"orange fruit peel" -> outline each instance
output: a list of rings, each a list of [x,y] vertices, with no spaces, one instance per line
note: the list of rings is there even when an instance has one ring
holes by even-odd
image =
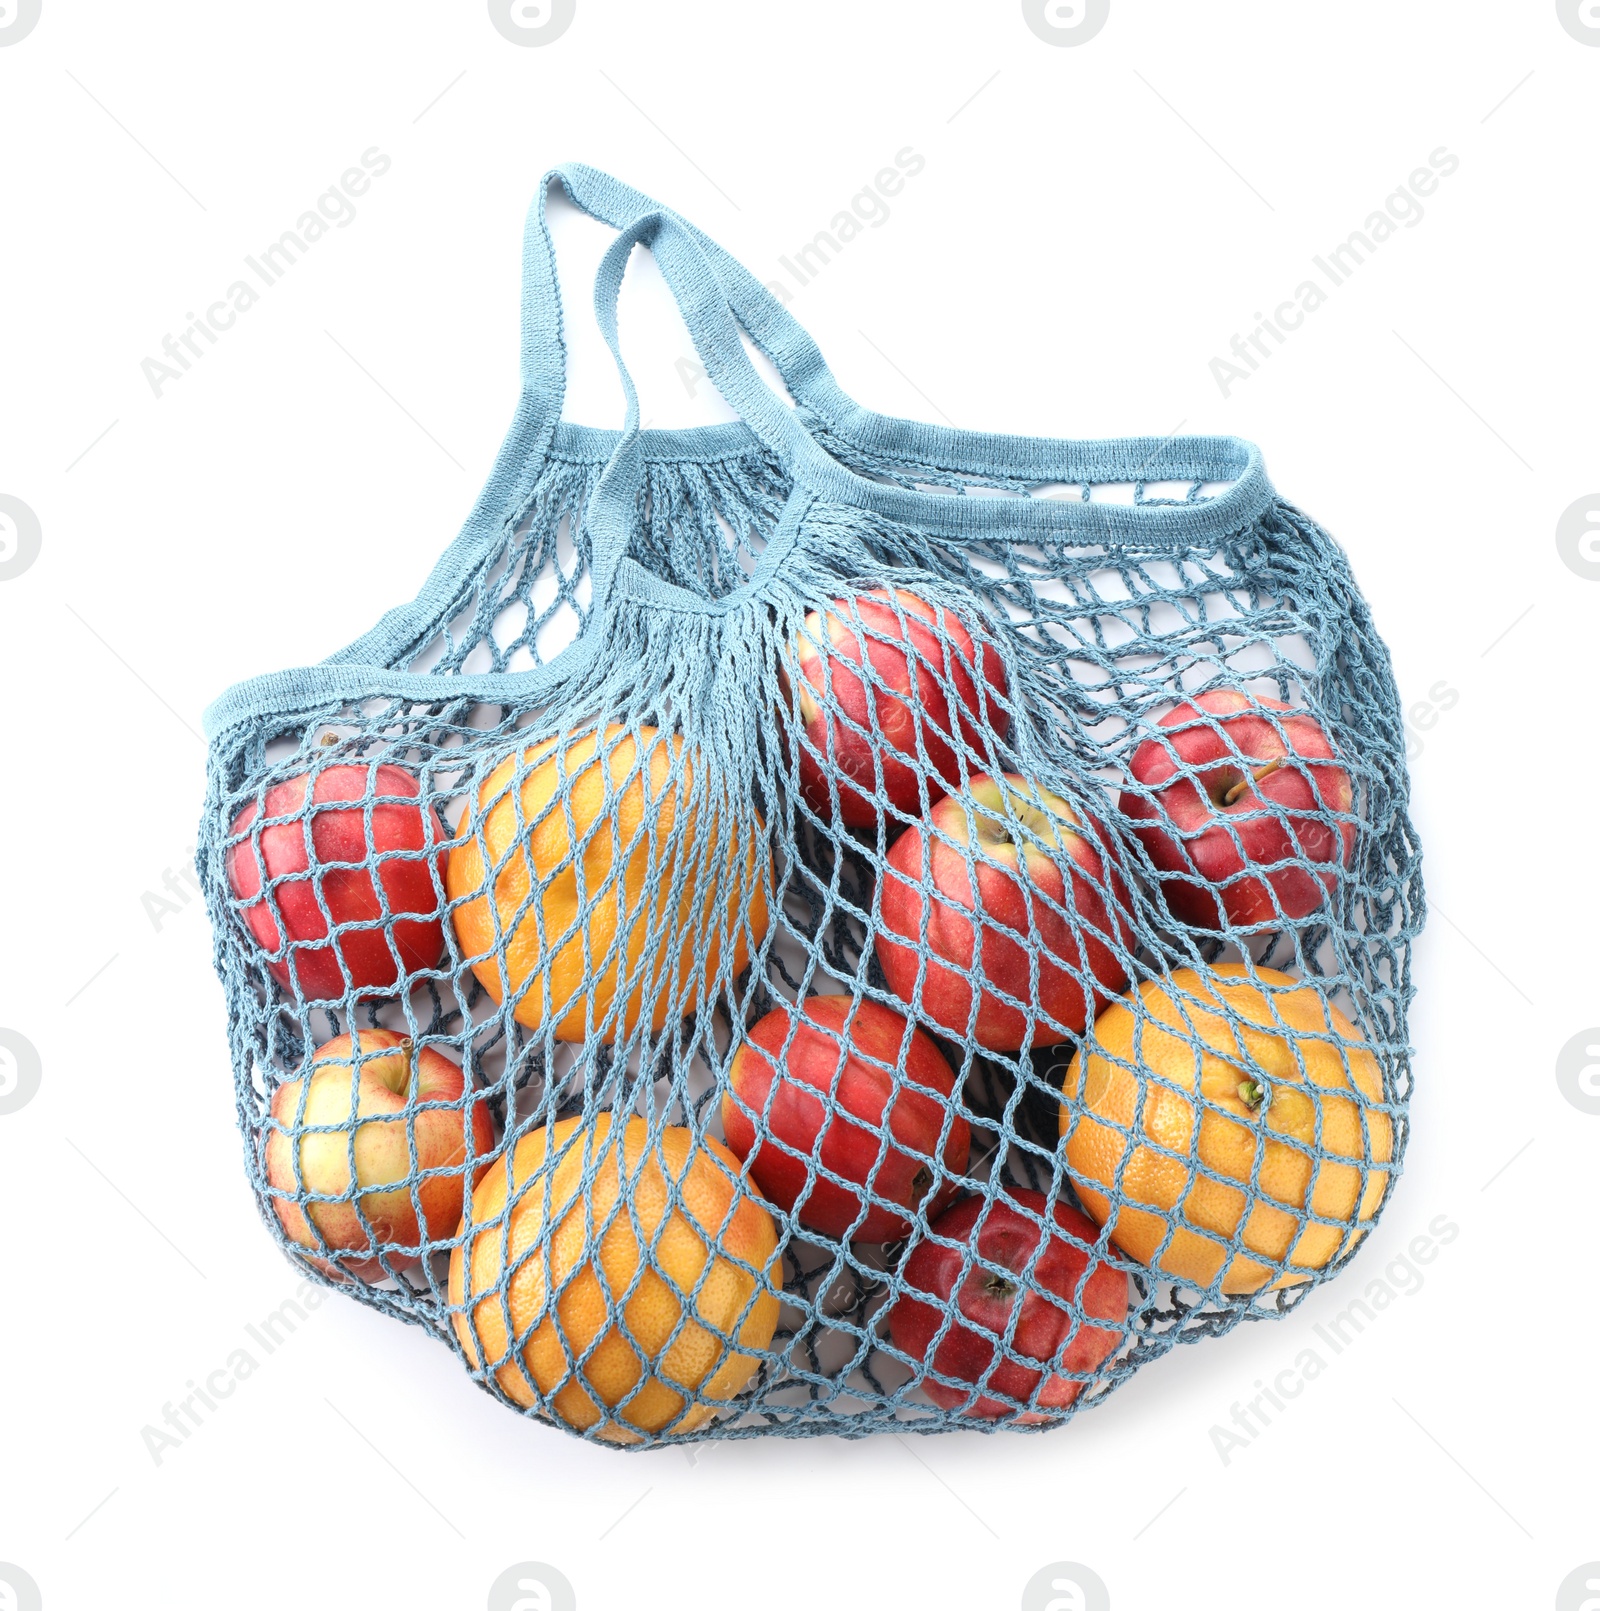
[[[471,970],[497,1004],[511,997],[516,1021],[569,1042],[584,1042],[592,1031],[606,1044],[628,1037],[647,1014],[653,1032],[694,1010],[716,987],[727,951],[729,973],[740,974],[768,933],[772,859],[759,814],[733,826],[733,803],[708,799],[710,779],[682,739],[647,726],[634,732],[616,723],[565,741],[554,739],[506,756],[483,781],[464,839],[450,851],[445,880],[456,936]]]
[[[1124,1252],[1163,1276],[1232,1296],[1303,1283],[1358,1241],[1380,1206],[1391,1174],[1394,1134],[1377,1061],[1354,1025],[1316,986],[1271,969],[1223,963],[1203,973],[1187,968],[1145,983],[1101,1013],[1067,1070],[1059,1125],[1069,1172],[1082,1203]]]
[[[505,1395],[524,1408],[541,1407],[571,1430],[585,1431],[607,1421],[595,1435],[608,1442],[635,1443],[645,1434],[692,1432],[730,1403],[755,1375],[777,1327],[781,1281],[776,1222],[756,1190],[741,1178],[739,1162],[720,1142],[671,1125],[654,1138],[642,1117],[614,1126],[610,1112],[570,1118],[530,1133],[478,1185],[451,1259],[448,1292],[458,1341],[474,1369],[486,1368]]]

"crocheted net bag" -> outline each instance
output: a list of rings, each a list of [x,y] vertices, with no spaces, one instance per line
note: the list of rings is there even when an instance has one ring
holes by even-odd
[[[547,175],[526,226],[521,403],[488,485],[418,596],[326,662],[235,685],[208,710],[209,778],[198,854],[224,990],[245,1162],[265,1225],[310,1277],[437,1335],[502,1403],[587,1438],[636,1447],[692,1438],[1058,1426],[1175,1345],[1285,1312],[1356,1254],[1399,1174],[1407,1136],[1409,956],[1424,910],[1400,710],[1387,654],[1339,547],[1270,486],[1257,449],[1230,437],[1071,441],[948,430],[870,413],[842,394],[813,342],[758,280],[684,219],[591,168]],[[625,263],[640,242],[653,250],[709,372],[741,423],[643,432],[615,321]],[[565,345],[545,198],[551,182],[620,234],[598,272],[594,304],[629,397],[620,433],[564,423]],[[760,378],[740,330],[782,374],[792,405]]]

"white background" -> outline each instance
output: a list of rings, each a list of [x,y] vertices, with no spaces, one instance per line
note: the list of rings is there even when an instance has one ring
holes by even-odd
[[[1595,201],[1600,53],[1568,36],[1550,0],[1423,5],[1116,0],[1098,38],[1064,49],[1035,38],[1017,5],[580,1],[570,31],[543,49],[508,44],[477,2],[326,6],[46,0],[38,29],[0,55],[0,481],[40,518],[41,557],[0,588],[7,884],[0,948],[0,1022],[38,1047],[43,1088],[0,1122],[0,1558],[26,1567],[49,1606],[483,1606],[491,1581],[522,1559],[558,1564],[584,1607],[1014,1606],[1047,1562],[1088,1562],[1118,1608],[1555,1605],[1559,1583],[1600,1551],[1593,1473],[1597,1119],[1563,1100],[1553,1073],[1559,1048],[1597,1022],[1594,691],[1600,584],[1561,563],[1557,519],[1599,485]],[[198,900],[154,924],[142,898],[187,861],[202,793],[201,708],[234,679],[323,657],[413,592],[485,478],[514,402],[521,215],[541,171],[568,158],[600,165],[683,210],[766,277],[909,145],[927,167],[793,302],[852,394],[889,413],[1068,436],[1224,430],[1259,441],[1276,484],[1348,549],[1411,706],[1446,684],[1450,709],[1420,713],[1414,799],[1435,913],[1416,953],[1414,1138],[1398,1193],[1353,1268],[1286,1319],[1170,1355],[1058,1435],[725,1444],[625,1457],[523,1422],[474,1389],[446,1348],[334,1296],[159,1467],[140,1437],[298,1284],[254,1215],[235,1134],[222,1002]],[[139,366],[374,145],[393,162],[359,207],[158,401]],[[1260,371],[1225,399],[1207,366],[1444,145],[1460,170]],[[1226,1466],[1209,1434],[1440,1214],[1460,1231],[1403,1297]],[[629,352],[655,424],[718,417],[673,371],[689,347],[638,268],[623,302]],[[579,340],[578,416],[616,424],[621,398],[602,349]],[[585,336],[597,230],[570,229],[569,326]]]

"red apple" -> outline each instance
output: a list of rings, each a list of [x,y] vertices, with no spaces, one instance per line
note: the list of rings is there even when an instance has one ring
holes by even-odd
[[[984,642],[981,653],[963,619],[903,589],[881,589],[836,601],[826,612],[811,612],[791,649],[801,679],[797,691],[802,732],[797,745],[800,786],[805,802],[826,823],[836,819],[851,827],[872,826],[879,818],[878,791],[902,814],[920,813],[919,778],[926,775],[930,799],[961,782],[963,745],[984,756],[983,728],[1003,733],[1006,675],[993,642]],[[839,791],[837,809],[830,796],[830,779]]]
[[[438,1051],[426,1046],[413,1058],[413,1042],[389,1030],[361,1030],[355,1040],[344,1034],[318,1048],[308,1077],[284,1083],[273,1095],[264,1164],[270,1186],[290,1196],[272,1196],[273,1208],[290,1239],[309,1251],[386,1252],[395,1268],[416,1261],[430,1244],[449,1243],[462,1219],[465,1197],[489,1165],[495,1142],[492,1118],[482,1098],[463,1104],[467,1088],[462,1068]],[[319,1267],[372,1281],[386,1274],[378,1257],[333,1262],[318,1257]],[[469,1123],[473,1164],[466,1163]],[[336,1200],[300,1201],[305,1193]],[[412,1103],[420,1106],[409,1119],[403,1116]],[[373,1232],[370,1240],[356,1204]],[[352,1131],[355,1181],[351,1176]]]
[[[968,1390],[933,1379],[935,1375],[985,1389],[965,1413],[980,1418],[1011,1416],[1028,1423],[1043,1422],[1073,1403],[1086,1383],[1063,1373],[1092,1374],[1119,1346],[1129,1306],[1126,1274],[1096,1259],[1067,1237],[1093,1246],[1102,1233],[1084,1214],[1031,1190],[1010,1187],[990,1205],[978,1196],[963,1197],[931,1226],[934,1236],[958,1245],[923,1240],[914,1248],[903,1269],[904,1287],[933,1301],[906,1295],[895,1300],[888,1317],[893,1346],[928,1368],[921,1390],[943,1409],[959,1408],[973,1396]],[[1008,1351],[1051,1369],[1053,1374],[1001,1355],[999,1343],[1019,1308]],[[958,1316],[930,1358],[933,1338],[952,1307]],[[1040,1251],[1044,1223],[1052,1219],[1066,1237],[1052,1230]]]
[[[838,994],[808,998],[799,1014],[785,1005],[762,1017],[736,1052],[721,1107],[724,1137],[769,1201],[796,1214],[803,1225],[829,1236],[878,1243],[909,1234],[917,1207],[932,1216],[959,1190],[951,1179],[936,1183],[935,1159],[946,1176],[962,1174],[969,1156],[969,1125],[958,1113],[952,1114],[953,1071],[930,1037],[887,1006]],[[763,1118],[772,1139],[758,1143],[754,1118]],[[896,1092],[893,1075],[904,1051],[904,1079]],[[948,1114],[950,1126],[941,1151],[940,1136]]]
[[[309,821],[318,872],[309,872],[305,820],[297,816],[305,802],[309,774],[296,775],[266,790],[265,825],[256,834],[257,802],[251,802],[233,820],[226,863],[228,881],[255,941],[267,955],[268,968],[283,986],[311,1002],[341,999],[349,986],[359,998],[393,988],[404,976],[436,966],[445,947],[441,915],[443,883],[446,855],[427,856],[424,814],[417,778],[400,766],[333,765],[316,772]],[[336,925],[359,924],[328,943],[329,928],[318,902],[319,891]],[[417,919],[386,922],[373,875],[374,866],[391,914],[423,914]],[[374,798],[370,841],[361,804],[371,785]],[[434,814],[432,842],[441,846],[450,836]],[[273,825],[270,818],[295,817]]]
[[[1351,782],[1322,726],[1310,715],[1278,701],[1229,689],[1212,689],[1178,706],[1161,719],[1162,736],[1139,744],[1129,768],[1148,794],[1125,789],[1119,803],[1160,874],[1168,907],[1181,922],[1203,928],[1244,927],[1306,918],[1318,909],[1355,853],[1355,822],[1330,824],[1306,813],[1322,809],[1349,815],[1353,798]]]
[[[987,1050],[1020,1051],[1029,1030],[1027,1006],[1033,1007],[1032,1046],[1054,1045],[1081,1033],[1102,1004],[1122,991],[1128,979],[1114,946],[1129,944],[1128,893],[1103,824],[1086,820],[1063,799],[1010,774],[979,778],[934,806],[927,823],[909,827],[891,847],[881,885],[877,952],[890,990],[956,1039],[971,1034]],[[925,927],[928,952],[918,1000],[919,942]],[[1037,957],[1037,995],[1030,981],[1030,948]],[[974,980],[979,988],[974,1019]]]

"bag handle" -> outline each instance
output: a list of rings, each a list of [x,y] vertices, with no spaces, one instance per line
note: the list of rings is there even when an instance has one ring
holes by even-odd
[[[576,206],[600,221],[622,229],[663,210],[646,195],[595,169],[571,163],[545,173],[527,215],[524,233],[521,346],[523,395],[489,478],[462,530],[437,562],[415,599],[388,610],[373,627],[320,664],[247,680],[227,690],[203,715],[207,735],[284,710],[376,696],[410,699],[472,697],[495,704],[537,698],[600,657],[602,632],[586,632],[553,663],[532,671],[475,674],[392,671],[390,665],[429,634],[458,595],[460,585],[501,537],[507,509],[523,499],[554,438],[566,390],[566,352],[553,244],[545,216],[549,186],[559,179]],[[798,387],[820,375],[832,384],[818,348],[765,287],[715,242],[693,230],[697,255],[724,296],[734,296],[780,371]],[[592,602],[602,614],[628,547],[643,472],[636,393],[625,368],[621,369],[631,420],[590,500],[600,524],[592,537]],[[620,367],[614,315],[609,343]]]
[[[654,210],[623,229],[604,256],[596,276],[594,302],[597,323],[614,360],[627,404],[621,435],[590,496],[584,519],[590,538],[594,597],[608,598],[630,544],[644,472],[638,393],[620,346],[619,293],[633,249],[642,243],[653,249],[712,381],[755,437],[788,467],[822,453],[797,417],[765,384],[746,352],[722,281],[690,225],[667,210]]]
[[[715,281],[734,318],[780,375],[806,424],[808,416],[860,448],[890,460],[937,463],[949,470],[984,475],[1001,466],[1019,479],[1066,484],[1146,480],[1246,482],[1238,499],[1197,523],[1215,533],[1261,504],[1270,491],[1253,446],[1233,437],[1177,437],[1082,441],[954,429],[880,414],[859,404],[837,384],[816,342],[766,285],[725,249],[682,215],[595,168],[570,163],[550,170],[529,213],[525,258],[524,370],[529,385],[549,400],[551,420],[560,413],[565,364],[553,255],[543,211],[549,184],[559,179],[576,206],[622,231],[653,215],[674,221],[674,234],[659,236],[664,274],[673,252],[692,254]],[[961,500],[861,486],[818,446],[820,455],[806,455],[826,486],[873,504],[889,518],[965,533],[991,523]],[[1114,537],[1171,536],[1194,521],[1157,517],[1149,507],[1125,514],[1113,504],[1062,516],[1059,501],[1002,524],[1044,534],[1060,526],[1101,528]]]
[[[854,406],[836,383],[816,342],[773,293],[733,255],[677,213],[604,172],[582,164],[563,164],[544,174],[528,213],[524,233],[522,305],[522,370],[524,389],[539,402],[541,415],[552,432],[565,398],[567,357],[562,306],[553,243],[546,216],[550,186],[558,181],[575,207],[618,230],[628,230],[648,216],[672,217],[698,252],[698,258],[753,341],[774,366],[795,399],[829,420]]]
[[[757,278],[688,221],[600,171],[570,164],[545,174],[525,225],[522,344],[523,395],[490,477],[460,534],[439,559],[415,599],[388,611],[372,629],[321,664],[250,679],[229,689],[204,712],[206,734],[287,711],[378,696],[409,700],[472,698],[493,704],[537,700],[603,655],[602,633],[586,632],[555,661],[534,671],[472,674],[395,671],[388,669],[433,630],[475,568],[502,537],[506,511],[526,495],[554,440],[565,391],[565,349],[553,247],[544,215],[548,186],[558,178],[581,210],[632,234],[613,243],[597,283],[597,310],[629,398],[628,424],[591,496],[596,604],[603,606],[626,556],[644,472],[636,395],[621,359],[614,314],[627,254],[643,239],[652,246],[711,378],[758,438],[804,478],[762,560],[775,567],[809,497],[819,494],[866,507],[893,521],[956,539],[1006,537],[1165,546],[1222,539],[1255,519],[1276,497],[1255,447],[1231,436],[1073,442],[957,430],[879,415],[857,405],[838,387],[813,340]],[[1231,481],[1229,490],[1206,503],[1160,507],[1067,500],[935,496],[867,480],[842,467],[812,436],[803,417],[773,394],[751,362],[738,332],[741,325],[782,376],[795,400],[831,428],[886,457],[987,472],[997,464],[1023,479],[1066,482],[1139,478]]]
[[[706,250],[697,231],[668,209],[649,212],[621,231],[603,258],[596,276],[594,295],[596,321],[615,361],[627,404],[623,432],[591,495],[584,520],[590,536],[595,597],[608,596],[628,550],[643,474],[638,394],[621,350],[618,320],[620,293],[627,265],[636,245],[650,247],[675,298],[710,378],[750,432],[791,472],[806,470],[819,479],[838,472],[833,460],[815,440],[794,409],[778,397],[756,369],[741,339],[740,324],[718,273],[718,256]]]
[[[669,208],[645,214],[621,232],[604,257],[596,281],[596,314],[621,364],[614,338],[617,300],[627,259],[635,244],[649,245],[674,296],[710,378],[750,430],[810,493],[860,506],[897,523],[956,538],[1138,542],[1208,541],[1240,529],[1267,507],[1273,494],[1257,449],[1234,437],[1181,437],[1075,441],[960,431],[875,414],[850,400],[833,382],[818,354],[816,365],[840,405],[832,419],[816,408],[817,374],[809,391],[790,389],[798,404],[859,446],[903,462],[930,462],[989,474],[999,467],[1023,480],[1072,483],[1161,481],[1228,482],[1227,489],[1203,503],[1125,504],[1062,498],[954,497],[891,485],[861,475],[833,456],[818,439],[805,412],[779,398],[753,364],[740,336],[741,316],[723,281],[726,254]]]

